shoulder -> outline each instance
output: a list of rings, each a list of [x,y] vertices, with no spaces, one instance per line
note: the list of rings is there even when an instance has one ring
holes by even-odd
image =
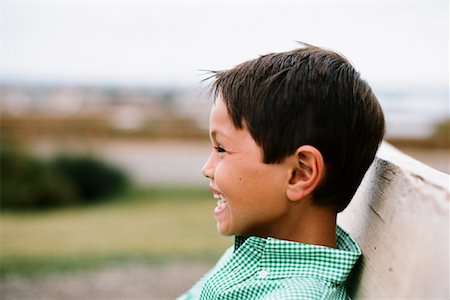
[[[349,299],[344,286],[338,285],[315,278],[296,277],[294,278],[284,279],[278,289],[271,292],[261,299],[268,300],[273,300],[277,299],[282,300],[336,300],[341,299],[345,300]]]

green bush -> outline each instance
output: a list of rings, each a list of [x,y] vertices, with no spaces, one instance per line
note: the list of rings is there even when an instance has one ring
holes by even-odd
[[[2,147],[0,154],[0,199],[2,208],[27,209],[46,208],[97,201],[119,193],[125,189],[128,183],[127,177],[122,171],[94,158],[82,156],[71,157],[67,156],[61,156],[49,162],[33,157],[15,148],[7,147]]]
[[[44,208],[65,205],[75,203],[78,197],[76,186],[65,177],[59,174],[44,162],[30,156],[16,149],[9,148],[0,150],[0,161],[1,165],[0,178],[1,182],[0,186],[1,204],[2,208],[22,208],[26,209],[35,208]]]
[[[90,201],[117,194],[125,189],[128,181],[124,173],[120,170],[92,157],[85,157],[81,156],[77,157],[61,156],[51,162],[52,167],[58,172],[74,183],[78,190],[81,201]]]

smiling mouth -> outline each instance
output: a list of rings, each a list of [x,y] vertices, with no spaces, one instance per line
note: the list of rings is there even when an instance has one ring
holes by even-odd
[[[226,205],[226,201],[223,195],[219,193],[214,193],[213,195],[215,200],[216,198],[217,202],[217,206],[222,206]]]
[[[216,216],[220,214],[220,213],[224,211],[227,206],[227,201],[225,200],[223,195],[219,193],[214,193],[214,198],[217,199],[217,205],[214,211],[214,213]]]

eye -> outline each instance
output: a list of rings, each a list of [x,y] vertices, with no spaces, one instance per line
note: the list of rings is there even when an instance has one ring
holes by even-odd
[[[220,146],[216,146],[213,148],[217,151],[215,152],[222,153],[226,152],[226,151],[223,147],[219,145]]]

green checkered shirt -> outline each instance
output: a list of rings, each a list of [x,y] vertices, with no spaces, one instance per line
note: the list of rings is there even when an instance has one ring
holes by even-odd
[[[337,226],[337,248],[332,248],[271,238],[249,237],[235,237],[235,246],[228,249],[213,269],[209,272],[185,294],[178,298],[179,300],[196,299],[234,299],[238,300],[247,299],[349,299],[344,283],[361,253],[360,248],[350,235]]]

